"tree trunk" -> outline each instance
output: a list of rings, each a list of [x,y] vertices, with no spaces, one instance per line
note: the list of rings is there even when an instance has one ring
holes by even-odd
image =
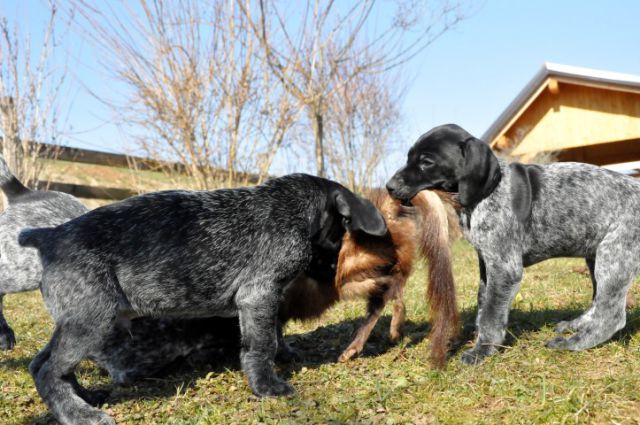
[[[324,137],[323,121],[323,117],[322,113],[319,108],[314,111],[313,121],[315,140],[315,159],[316,163],[317,175],[321,177],[326,177],[324,156],[323,135]]]

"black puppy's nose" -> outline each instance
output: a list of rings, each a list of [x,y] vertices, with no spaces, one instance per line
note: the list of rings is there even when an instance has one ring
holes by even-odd
[[[394,188],[390,183],[389,181],[386,185],[386,188],[389,194],[393,194]]]
[[[386,184],[386,188],[389,194],[393,194],[394,191],[397,190],[397,180],[394,175]]]

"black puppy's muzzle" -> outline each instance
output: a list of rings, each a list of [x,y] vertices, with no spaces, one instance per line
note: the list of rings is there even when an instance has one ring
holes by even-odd
[[[410,205],[410,200],[416,193],[411,193],[412,191],[404,182],[399,171],[387,182],[386,187],[387,191],[392,197],[401,201],[405,205]]]
[[[386,188],[388,192],[391,196],[394,196],[397,190],[401,187],[400,180],[397,173],[386,183]]]

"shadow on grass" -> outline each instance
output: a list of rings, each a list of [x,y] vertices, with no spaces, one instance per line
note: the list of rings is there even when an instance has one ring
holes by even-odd
[[[231,370],[236,371],[240,370],[239,357],[239,347],[228,346],[223,349],[219,347],[200,351],[185,358],[174,362],[163,369],[162,373],[154,377],[142,379],[129,386],[108,385],[92,386],[89,390],[101,390],[111,392],[104,402],[113,405],[136,399],[164,399],[174,397],[178,387],[182,392],[196,385],[198,380],[210,374],[214,376]],[[319,367],[325,364],[336,362],[338,357],[352,340],[365,317],[358,319],[353,319],[320,327],[310,332],[287,336],[286,341],[302,357],[301,361],[289,363],[276,363],[276,369],[278,375],[288,380],[292,375],[304,368],[310,369]],[[391,316],[383,316],[378,322],[362,353],[362,357],[373,357],[383,354],[396,345],[387,338],[391,320]],[[406,321],[404,328],[405,335],[404,346],[410,347],[420,343],[428,334],[430,328],[428,322]],[[27,423],[40,425],[53,423],[51,415],[42,415],[28,419]],[[14,367],[27,367],[30,359],[21,359],[15,362]],[[241,389],[251,398],[250,391],[245,379],[246,388]],[[82,373],[83,364],[76,371]]]
[[[550,309],[526,311],[517,308],[510,311],[509,320],[505,345],[510,346],[519,338],[524,334],[541,330],[543,328],[549,326],[553,327],[560,321],[575,319],[586,310],[582,308]],[[619,341],[626,344],[632,337],[636,333],[640,330],[640,308],[627,309],[627,323],[625,327],[614,335],[610,341]],[[461,313],[461,317],[464,324],[464,328],[460,339],[455,346],[453,352],[457,352],[462,347],[473,340],[475,337],[475,324],[476,310],[468,310]]]
[[[134,399],[163,399],[175,396],[177,387],[183,391],[195,385],[197,381],[211,373],[215,376],[231,370],[240,370],[238,347],[218,348],[199,352],[168,366],[161,375],[151,378],[143,379],[130,386],[107,385],[92,389],[106,390],[112,392],[105,401],[111,405]],[[287,336],[286,340],[302,357],[302,361],[285,364],[277,364],[277,372],[281,377],[288,379],[302,368],[317,368],[324,364],[336,362],[338,357],[351,341],[364,318],[347,320],[336,324],[327,325],[306,333]],[[571,308],[533,311],[511,310],[508,335],[506,344],[510,345],[523,334],[539,330],[547,326],[552,326],[562,320],[573,319],[582,313],[583,309]],[[379,321],[366,344],[361,357],[372,357],[382,355],[396,344],[389,342],[388,331],[391,320],[390,316],[383,316]],[[420,344],[427,336],[430,330],[429,322],[419,322],[407,321],[404,328],[406,338],[402,342],[406,348]],[[613,340],[627,342],[640,328],[640,308],[627,310],[627,326],[615,335]],[[462,336],[452,349],[452,355],[473,338],[473,327],[466,326]],[[53,423],[49,414],[29,419],[27,423],[40,425]],[[13,361],[5,360],[5,367],[27,367],[30,359],[20,358]],[[462,323],[474,323],[476,310],[466,310],[461,313]],[[242,390],[250,397],[248,386]]]
[[[175,396],[177,386],[185,388],[194,385],[197,380],[211,373],[215,375],[231,370],[240,371],[239,356],[239,347],[225,347],[225,350],[218,349],[196,353],[183,360],[175,362],[166,368],[160,376],[143,380],[130,387],[112,387],[116,390],[109,399],[108,403],[115,403],[132,398],[163,398]],[[320,327],[310,332],[286,336],[287,343],[301,356],[301,360],[288,363],[276,362],[276,370],[279,376],[288,379],[303,368],[312,369],[331,363],[335,363],[342,352],[353,339],[364,318],[348,320]],[[386,316],[380,319],[366,345],[361,357],[373,357],[383,354],[396,345],[389,340],[388,334],[391,318]],[[406,321],[404,331],[409,341],[405,340],[405,346],[409,347],[417,344],[425,338],[429,331],[429,324]],[[248,385],[245,390],[249,393]]]
[[[20,357],[16,358],[9,358],[0,360],[0,368],[9,369],[22,369],[27,370],[28,366],[32,359],[31,357]]]

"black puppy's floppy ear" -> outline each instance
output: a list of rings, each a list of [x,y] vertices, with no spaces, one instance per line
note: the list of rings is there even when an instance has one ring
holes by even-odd
[[[461,142],[461,147],[463,159],[463,165],[458,180],[459,201],[462,206],[467,207],[474,207],[483,199],[490,195],[500,181],[501,175],[499,163],[496,157],[491,150],[488,144],[476,138],[473,137]]]
[[[343,218],[343,222],[348,231],[360,231],[375,236],[384,236],[387,232],[386,224],[379,210],[369,201],[358,197],[354,194],[346,189],[341,188],[334,193],[334,199],[337,211]]]

